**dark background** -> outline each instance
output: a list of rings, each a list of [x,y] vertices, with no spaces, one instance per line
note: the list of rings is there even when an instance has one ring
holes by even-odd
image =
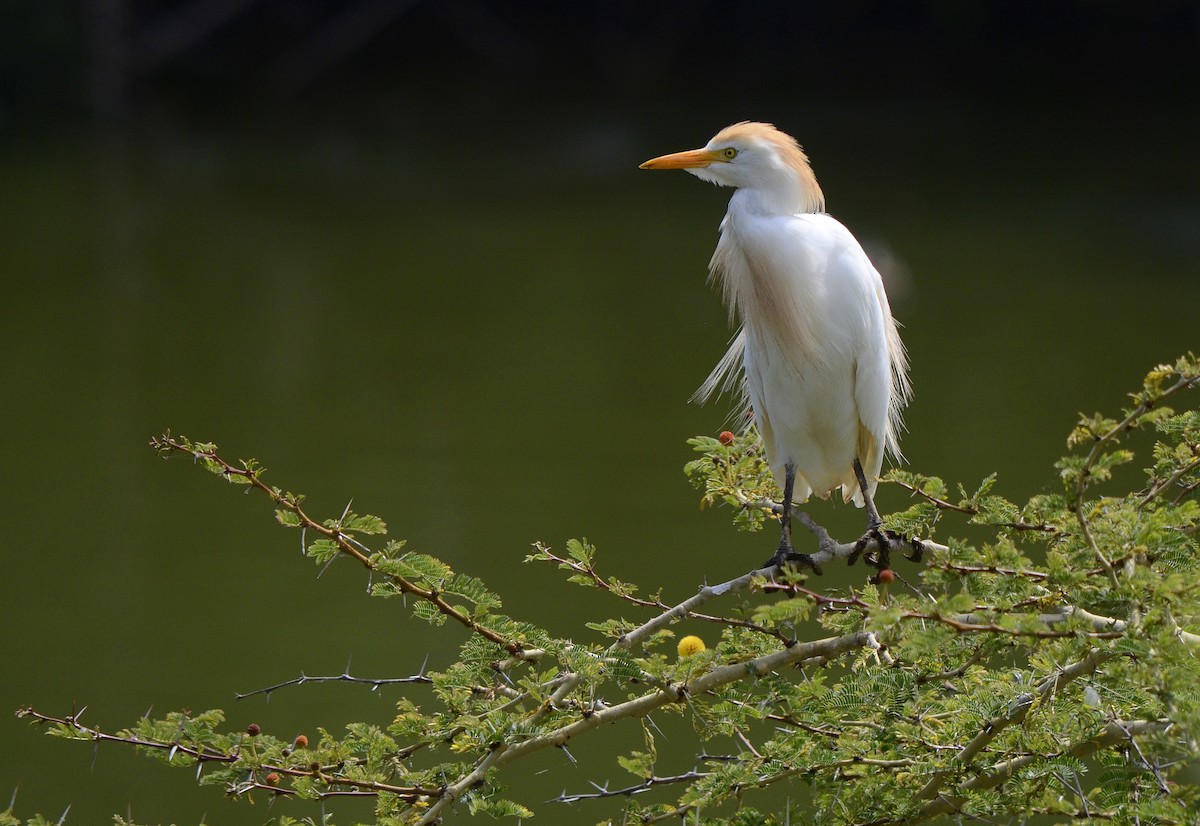
[[[703,278],[727,195],[679,174],[638,172],[646,157],[701,145],[720,127],[740,119],[772,120],[806,145],[833,212],[867,245],[884,273],[911,357],[916,393],[903,442],[910,468],[973,486],[996,470],[999,491],[1018,501],[1058,485],[1053,467],[1078,410],[1115,412],[1149,366],[1200,346],[1200,166],[1197,162],[1200,3],[611,3],[216,0],[45,2],[0,4],[0,268],[7,311],[0,330],[4,446],[1,709],[28,703],[57,714],[87,704],[86,721],[116,730],[148,710],[225,708],[235,729],[254,721],[282,738],[365,719],[385,726],[399,690],[317,685],[237,702],[232,695],[305,673],[400,676],[452,662],[461,633],[425,627],[398,604],[365,599],[361,574],[336,564],[319,579],[262,500],[241,496],[185,461],[157,462],[145,442],[166,427],[268,465],[268,481],[308,495],[313,514],[336,517],[347,504],[385,517],[395,535],[486,581],[505,596],[507,611],[564,636],[591,640],[583,622],[631,612],[522,560],[532,542],[586,536],[599,546],[602,570],[682,600],[702,581],[724,581],[770,554],[774,536],[735,533],[725,511],[701,512],[679,469],[691,455],[684,439],[723,428],[728,406],[685,403],[727,342],[724,312]],[[248,806],[130,752],[51,740],[14,718],[0,725],[0,791],[18,788],[17,809],[94,823],[128,811],[141,822],[263,823],[276,814],[316,814],[295,802]],[[605,742],[578,745],[578,767],[549,754],[503,776],[531,804],[594,781],[626,782],[611,753],[641,746],[640,732],[613,732]],[[660,746],[663,773],[691,767],[687,721],[660,719],[682,750]],[[860,529],[860,513],[816,501],[811,512],[843,538]],[[557,822],[593,823],[617,809],[600,804],[544,813]],[[845,589],[866,577],[859,569],[828,572],[820,587]],[[369,817],[369,808],[338,804],[339,821]],[[908,504],[899,490],[882,490],[884,512]]]

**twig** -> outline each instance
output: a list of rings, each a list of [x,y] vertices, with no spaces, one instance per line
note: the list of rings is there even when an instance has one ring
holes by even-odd
[[[83,735],[96,742],[116,742],[137,747],[167,752],[170,760],[180,754],[202,763],[233,764],[242,758],[236,747],[228,753],[175,741],[151,740],[131,734],[112,734],[97,728],[84,725],[79,721],[82,711],[63,717],[44,714],[29,706],[18,709],[17,717],[30,718],[39,723],[56,724]],[[265,773],[271,772],[294,777],[315,778],[331,789],[315,792],[319,798],[346,795],[346,789],[331,788],[337,786],[350,787],[350,791],[366,796],[375,796],[384,792],[411,801],[438,795],[440,789],[415,786],[397,786],[367,779],[338,776],[341,767],[331,769],[309,765],[302,768],[276,764],[263,763],[255,769]],[[238,785],[233,792],[240,794],[244,791]],[[245,791],[261,786],[254,782]]]
[[[185,439],[181,441],[166,433],[150,440],[150,445],[161,454],[183,453],[212,464],[224,477],[243,479],[245,483],[267,495],[279,507],[296,515],[304,531],[314,531],[334,542],[340,551],[358,562],[374,575],[380,575],[401,591],[431,603],[439,612],[486,639],[501,646],[511,654],[518,654],[523,648],[522,643],[510,640],[480,623],[445,600],[435,588],[423,588],[399,574],[381,572],[373,560],[362,549],[363,545],[339,527],[330,527],[311,518],[302,509],[298,498],[266,484],[261,479],[261,467],[238,467],[229,463],[206,445],[194,444]]]
[[[1083,760],[1102,750],[1130,740],[1134,735],[1165,732],[1173,725],[1167,720],[1111,721],[1098,735],[1070,746],[1060,752]],[[962,791],[977,791],[993,788],[1010,779],[1023,768],[1038,760],[1059,755],[1028,754],[1019,756],[994,765],[989,771],[979,774],[962,784]],[[940,796],[923,806],[917,814],[908,816],[902,820],[884,821],[884,823],[916,823],[959,810],[963,804],[963,799],[956,797]]]
[[[631,796],[643,793],[657,786],[665,785],[702,779],[708,776],[709,772],[690,771],[682,774],[663,777],[652,775],[640,783],[618,789],[608,789],[607,783],[603,786],[592,784],[597,790],[596,792],[571,794],[565,792],[545,802],[571,804],[584,800],[598,799],[622,796]]]
[[[891,483],[896,484],[932,504],[940,510],[951,511],[974,517],[980,515],[981,511],[977,507],[957,505],[933,495],[918,487],[898,479],[888,479]],[[1023,521],[1015,522],[990,522],[982,523],[990,526],[1009,528],[1022,531],[1041,532],[1052,534],[1060,534],[1061,530],[1053,526],[1043,523],[1031,523]]]
[[[1006,711],[989,721],[975,737],[961,749],[954,759],[955,764],[960,767],[969,765],[975,758],[1002,730],[1015,723],[1020,723],[1037,700],[1048,697],[1064,685],[1081,676],[1092,673],[1104,662],[1116,654],[1093,650],[1084,658],[1055,672],[1042,680],[1033,691],[1018,695],[1010,702]],[[934,798],[949,775],[949,770],[942,770],[935,773],[918,793],[919,798]]]
[[[977,574],[982,573],[1009,576],[1023,577],[1035,581],[1043,581],[1050,577],[1048,573],[1034,570],[1006,568],[992,565],[985,566],[957,564],[950,562],[930,562],[927,567],[963,574]]]
[[[415,675],[398,678],[369,678],[355,677],[346,672],[340,675],[332,676],[311,676],[301,673],[299,677],[284,681],[277,684],[243,693],[236,693],[235,698],[239,700],[262,694],[269,696],[276,690],[295,685],[303,685],[307,683],[340,682],[345,682],[370,685],[373,692],[384,685],[420,683],[432,683],[431,679],[424,674],[424,667],[421,672]]]
[[[664,611],[671,611],[671,606],[659,599],[652,600],[641,598],[614,588],[611,584],[600,576],[593,566],[556,555],[546,546],[538,542],[535,546],[542,557],[561,566],[590,578],[596,587],[634,605]],[[717,624],[740,627],[774,637],[786,643],[791,641],[789,637],[774,629],[767,628],[748,621],[694,612],[689,612],[686,617]]]
[[[1083,497],[1088,485],[1091,470],[1105,446],[1119,438],[1121,434],[1136,427],[1139,419],[1164,400],[1175,394],[1200,382],[1200,375],[1190,376],[1184,374],[1174,385],[1159,393],[1152,399],[1145,399],[1129,412],[1126,417],[1103,434],[1094,434],[1094,442],[1079,471],[1077,479],[1071,508],[1074,512],[1082,533],[1088,545],[1101,563],[1114,586],[1119,589],[1119,583],[1111,563],[1096,542],[1090,529],[1083,504]]]
[[[1178,483],[1184,476],[1200,467],[1200,456],[1189,464],[1178,469],[1176,472],[1153,487],[1147,495],[1139,502],[1138,507],[1140,509],[1144,508],[1147,504],[1169,487],[1171,487]],[[1192,450],[1197,450],[1197,446],[1193,446]]]
[[[916,678],[917,685],[955,679],[964,675],[970,667],[978,663],[985,656],[985,648],[982,644],[977,646],[972,655],[957,668],[936,674],[921,675]]]

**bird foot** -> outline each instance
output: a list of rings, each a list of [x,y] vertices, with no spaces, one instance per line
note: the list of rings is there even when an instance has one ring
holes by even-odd
[[[883,530],[878,526],[869,526],[866,532],[856,541],[855,546],[848,558],[848,564],[853,565],[866,552],[864,560],[867,564],[880,570],[890,568],[890,553],[893,548],[902,545],[907,545],[910,550],[902,555],[911,562],[920,562],[924,552],[924,544],[914,538],[907,538],[896,532]],[[874,547],[870,552],[866,551],[873,543]]]
[[[920,562],[923,556],[925,549],[924,544],[919,540],[915,538],[908,538],[908,542],[911,549],[911,553],[904,553],[905,558],[913,562]]]
[[[866,553],[864,560],[867,564],[880,570],[890,568],[890,555],[891,541],[899,536],[883,530],[878,526],[869,525],[867,530],[857,541],[847,560],[849,565],[853,565]],[[874,544],[871,551],[866,550]]]
[[[810,554],[797,552],[793,548],[790,542],[782,541],[773,557],[765,562],[762,567],[776,567],[782,570],[786,567],[792,567],[797,569],[809,568],[817,575],[822,575],[822,570]]]

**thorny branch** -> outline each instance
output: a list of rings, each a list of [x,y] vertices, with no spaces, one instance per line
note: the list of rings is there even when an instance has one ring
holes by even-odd
[[[746,590],[759,583],[769,583],[778,571],[777,567],[770,566],[744,574],[714,586],[703,586],[698,593],[652,618],[645,623],[621,636],[612,647],[617,648],[632,648],[648,636],[680,619],[695,615],[697,608],[713,599]],[[857,552],[863,551],[889,554],[893,552],[902,553],[912,550],[913,541],[902,537],[884,536],[888,547],[881,549],[875,537],[870,538],[864,546],[853,542],[840,543],[833,541],[815,553],[811,554],[814,565],[818,567],[834,559],[848,559]],[[943,553],[949,550],[946,546],[930,541],[920,540],[921,544],[925,549]],[[780,587],[798,587],[784,584]],[[815,597],[815,592],[805,591]]]
[[[1104,433],[1093,433],[1093,444],[1078,474],[1072,501],[1072,508],[1084,539],[1104,568],[1115,588],[1119,590],[1120,586],[1111,562],[1097,544],[1086,516],[1083,498],[1091,478],[1091,472],[1104,450],[1112,443],[1120,439],[1123,434],[1135,428],[1143,417],[1166,399],[1181,391],[1192,387],[1200,383],[1200,375],[1191,375],[1184,373],[1174,384],[1158,393],[1152,398],[1145,398],[1129,411],[1125,418],[1115,424]]]
[[[364,550],[362,543],[336,525],[331,527],[312,519],[301,507],[299,498],[264,483],[261,478],[262,469],[235,466],[223,459],[212,449],[178,440],[167,433],[151,440],[150,445],[161,454],[182,453],[215,465],[226,478],[238,478],[266,495],[278,506],[296,515],[305,531],[312,531],[334,542],[341,553],[355,560],[374,575],[379,575],[403,592],[429,602],[441,613],[484,638],[501,646],[515,656],[524,649],[520,642],[508,640],[500,634],[476,621],[469,615],[450,603],[436,590],[423,588],[398,574],[381,572]]]
[[[617,789],[609,789],[607,783],[602,786],[595,783],[590,784],[598,790],[590,793],[569,794],[565,792],[545,802],[570,804],[584,800],[598,799],[622,796],[630,797],[660,786],[683,782],[689,782],[707,777],[709,772],[691,771],[677,775],[660,777],[653,774],[640,783]]]
[[[326,676],[312,676],[301,673],[299,677],[293,678],[270,686],[236,694],[235,698],[239,700],[259,695],[265,695],[269,698],[272,693],[286,687],[303,685],[309,683],[344,682],[368,685],[374,691],[385,685],[420,683],[428,684],[433,681],[424,674],[424,666],[420,673],[411,676],[395,678],[367,678],[351,676],[348,669],[342,675]]]
[[[167,752],[169,761],[180,755],[196,760],[200,767],[207,763],[230,764],[237,762],[242,756],[240,746],[225,752],[176,741],[153,740],[122,732],[114,734],[80,723],[83,710],[61,717],[44,714],[29,706],[17,710],[18,718],[28,718],[39,724],[53,724],[97,742],[116,742],[137,747]],[[342,767],[313,765],[306,765],[302,768],[279,763],[264,763],[255,768],[257,772],[318,779],[330,789],[317,793],[320,798],[345,795],[348,789],[352,794],[374,796],[385,792],[411,802],[439,793],[439,789],[415,786],[400,786],[366,779],[341,776]],[[231,785],[229,794],[238,795],[255,788],[272,788],[256,781]]]
[[[794,583],[772,579],[776,569],[766,568],[708,587],[673,607],[659,599],[643,599],[610,585],[590,566],[542,551],[550,558],[591,579],[595,586],[658,615],[617,639],[604,660],[617,660],[617,652],[637,646],[656,631],[683,617],[735,625],[775,637],[784,644],[776,651],[741,662],[718,664],[678,682],[650,679],[644,693],[614,705],[572,697],[584,678],[564,668],[532,693],[500,685],[486,689],[509,699],[484,715],[530,703],[516,727],[500,731],[484,755],[439,787],[396,785],[342,776],[340,766],[257,765],[245,782],[230,786],[231,795],[259,788],[290,795],[257,772],[313,778],[324,784],[317,797],[389,794],[425,806],[420,823],[435,824],[466,794],[489,781],[491,773],[530,754],[553,747],[564,748],[574,738],[618,719],[645,717],[655,710],[717,690],[736,681],[765,676],[794,665],[830,661],[864,647],[894,663],[873,633],[859,632],[803,643],[755,623],[705,614],[696,610],[713,599],[754,588],[806,595],[826,610],[868,612],[877,609],[852,592],[846,597],[828,596]],[[994,751],[993,741],[1002,730],[1022,722],[1031,708],[1070,681],[1091,673],[1114,654],[1094,648],[1084,658],[1053,673],[1022,694],[963,745],[935,745],[913,740],[936,750],[955,751],[952,767],[932,774],[912,805],[920,808],[914,822],[961,810],[964,792],[996,787],[1036,760],[1052,759],[1055,755],[1019,753],[971,777],[983,757]],[[401,590],[431,604],[440,613],[508,652],[508,658],[492,665],[514,687],[505,670],[547,654],[507,638],[432,590],[402,576],[379,570],[367,549],[340,520],[320,524],[303,512],[301,498],[266,485],[255,462],[238,467],[220,458],[212,447],[175,439],[168,434],[150,442],[161,453],[187,453],[221,474],[265,493],[278,507],[295,515],[301,527],[333,542],[340,551]],[[1041,598],[1016,604],[1046,613],[991,613],[982,605],[973,613],[940,614],[935,608],[895,612],[899,622],[941,623],[957,632],[1018,637],[1111,639],[1126,634],[1137,622],[1102,616],[1068,604],[1047,608]],[[57,718],[25,706],[17,715],[62,727],[82,738],[123,743],[188,757],[199,763],[234,764],[241,756],[239,745],[222,752],[203,745],[149,739],[125,732],[110,734],[80,723],[81,712]],[[1166,781],[1141,753],[1135,736],[1169,730],[1165,720],[1116,721],[1094,736],[1065,747],[1060,754],[1084,757],[1114,745],[1135,751],[1165,789]],[[813,563],[850,558],[865,550],[877,560],[912,549],[908,540],[887,535],[873,536],[865,543],[837,543],[803,514],[796,515],[821,541]],[[918,764],[918,759],[857,755],[820,765],[790,767],[760,776],[751,786],[765,786],[801,773],[836,772],[858,765],[898,771]],[[946,546],[924,541],[923,546],[938,553],[931,565],[957,573],[1019,577],[1040,584],[1050,576],[1040,571],[949,562]],[[640,783],[616,790],[598,786],[595,793],[558,796],[557,802],[636,795],[662,784],[691,782],[708,776],[708,772],[693,771],[662,778],[652,774]],[[1081,507],[1087,471],[1096,461],[1102,444],[1137,424],[1137,409],[1123,422],[1097,438],[1077,484],[1075,510],[1084,538],[1095,545]],[[309,682],[345,681],[372,685],[430,682],[423,669],[412,677],[371,679],[342,675],[315,678],[306,675],[237,696],[243,698]],[[765,713],[761,716],[828,737],[841,737],[849,727],[885,728],[869,720],[839,720],[815,727],[786,715]],[[984,656],[982,645],[956,670],[918,677],[918,684],[950,680],[963,675]],[[980,510],[947,502],[899,482],[939,508],[976,516]],[[1199,459],[1156,485],[1142,505],[1196,468]],[[1016,521],[995,525],[1019,530],[1060,533],[1051,526]],[[741,505],[780,512],[777,502],[745,499]],[[423,740],[393,754],[398,761],[435,741]],[[674,819],[695,807],[689,804],[643,822]],[[1175,627],[1176,636],[1190,645],[1200,645],[1200,636]],[[1164,391],[1154,402],[1198,381],[1195,376]],[[1073,618],[1092,629],[1053,630]],[[1114,563],[1097,550],[1103,572],[1114,576]],[[1035,621],[1045,628],[1002,624],[1015,619],[1026,624]],[[756,760],[764,759],[742,736]],[[564,713],[545,727],[552,712]]]
[[[916,486],[899,479],[891,479],[892,483],[896,484],[933,505],[940,510],[955,512],[974,517],[980,515],[981,511],[978,507],[957,505],[933,495]],[[1031,523],[1023,521],[1013,522],[988,522],[988,526],[1012,529],[1022,531],[1041,532],[1051,534],[1056,534],[1060,533],[1059,529],[1044,523]]]

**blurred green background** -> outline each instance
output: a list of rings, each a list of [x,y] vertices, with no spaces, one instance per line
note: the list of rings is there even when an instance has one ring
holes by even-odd
[[[916,393],[903,443],[911,469],[970,484],[997,470],[1000,492],[1018,501],[1056,485],[1053,463],[1078,410],[1116,410],[1149,366],[1200,346],[1200,163],[1198,3],[770,3],[328,2],[99,0],[0,4],[0,269],[8,308],[0,330],[4,436],[1,708],[63,713],[87,704],[84,720],[114,730],[146,712],[224,707],[236,729],[254,721],[282,738],[365,719],[385,725],[398,689],[311,685],[235,702],[234,695],[306,673],[403,676],[452,662],[460,633],[415,622],[400,604],[366,599],[362,573],[337,563],[320,578],[261,497],[246,497],[185,461],[157,461],[146,440],[164,429],[219,443],[226,458],[260,458],[272,483],[308,495],[312,514],[336,517],[347,504],[386,518],[394,535],[483,579],[506,597],[506,610],[563,636],[592,639],[583,622],[630,611],[522,561],[531,543],[585,536],[599,547],[601,569],[677,600],[769,556],[775,536],[736,534],[726,512],[703,512],[681,472],[689,436],[722,430],[729,408],[686,403],[728,340],[723,308],[703,278],[729,192],[636,166],[655,154],[702,145],[719,127],[740,119],[771,120],[805,144],[834,213],[865,242],[884,270],[912,360]],[[253,824],[316,811],[292,802],[248,806],[123,749],[61,743],[11,717],[0,723],[0,797],[17,788],[17,808],[94,824],[128,811],[141,822]],[[640,743],[640,731],[575,747],[580,766],[550,754],[504,776],[529,803],[622,775],[610,753]],[[811,512],[844,538],[859,530],[861,514],[844,506],[816,502]],[[555,822],[595,823],[616,804],[548,811]],[[829,572],[824,588],[862,581],[859,570]],[[338,802],[339,821],[368,816],[369,807]],[[897,489],[880,493],[884,511],[906,505]]]

